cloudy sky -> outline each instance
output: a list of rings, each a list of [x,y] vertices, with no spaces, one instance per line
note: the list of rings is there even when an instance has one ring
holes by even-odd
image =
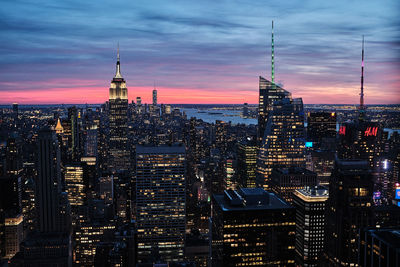
[[[122,73],[127,82],[130,101],[140,95],[146,103],[151,101],[151,91],[155,82],[159,96],[159,103],[258,103],[258,76],[270,77],[270,42],[271,20],[275,21],[275,79],[296,97],[302,97],[305,103],[357,103],[359,98],[361,53],[361,36],[365,34],[365,96],[367,104],[400,104],[400,0],[367,1],[342,0],[330,1],[311,0],[293,1],[204,0],[112,1],[99,0],[93,1],[71,0],[58,1],[30,0],[2,0],[0,12],[0,104],[17,103],[102,103],[108,99],[108,89],[115,70],[117,42],[120,42],[121,65]]]

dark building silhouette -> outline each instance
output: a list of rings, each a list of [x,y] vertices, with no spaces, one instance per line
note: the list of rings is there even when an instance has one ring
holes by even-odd
[[[368,162],[364,160],[342,160],[336,159],[335,166],[331,178],[329,188],[329,198],[326,203],[326,223],[325,256],[331,264],[340,264],[345,265],[356,264],[357,260],[359,236],[359,230],[373,225],[373,177]]]
[[[317,184],[317,176],[315,173],[304,168],[297,168],[294,167],[290,168],[279,168],[273,169],[270,183],[272,191],[280,197],[289,203],[293,203],[293,192],[297,189],[301,189],[305,187],[316,186]]]
[[[359,266],[381,267],[385,267],[400,266],[400,227],[394,228],[380,228],[368,229],[361,231],[360,242],[360,248],[358,258],[358,262]]]

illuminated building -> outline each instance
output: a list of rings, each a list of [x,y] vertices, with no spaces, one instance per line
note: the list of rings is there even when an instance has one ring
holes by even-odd
[[[319,257],[322,255],[324,246],[325,228],[325,203],[329,196],[327,188],[321,187],[305,187],[307,188],[295,190],[293,194],[293,203],[296,209],[296,243],[295,247],[296,253],[296,263],[300,266],[318,266]]]
[[[64,130],[64,129],[61,123],[60,118],[59,119],[58,117],[56,126],[55,128],[56,134],[63,134]]]
[[[318,177],[318,184],[323,185],[329,185],[329,180],[334,166],[335,156],[335,151],[317,150],[310,150],[312,151],[308,151],[308,155],[306,156],[310,157],[310,161],[311,166],[307,166],[308,169],[316,173]]]
[[[164,146],[156,147],[136,146],[136,198],[137,226],[138,258],[139,262],[154,261],[153,253],[157,253],[161,260],[166,261],[181,261],[184,257],[185,212],[186,199],[185,183],[186,171],[185,146]]]
[[[226,159],[226,163],[225,166],[226,170],[225,171],[226,175],[225,184],[225,189],[234,189],[236,188],[235,175],[235,167],[234,169],[235,162],[234,160],[229,158],[230,159]]]
[[[237,177],[238,185],[242,187],[249,188],[253,188],[256,186],[255,181],[256,177],[257,159],[257,145],[254,139],[249,139],[238,143],[237,150]]]
[[[326,223],[325,256],[331,264],[351,265],[357,263],[357,259],[359,236],[359,230],[372,225],[373,216],[372,212],[373,198],[373,177],[367,160],[336,160],[334,170],[333,170],[329,186],[329,197],[326,203]]]
[[[68,197],[70,204],[72,207],[76,206],[80,206],[84,204],[85,198],[84,190],[85,191],[83,180],[83,170],[81,166],[77,165],[73,166],[74,165],[67,165],[65,169],[65,176],[66,190],[68,193]]]
[[[65,168],[65,183],[66,191],[68,194],[68,198],[71,208],[72,225],[75,226],[79,217],[81,213],[80,210],[85,203],[86,197],[85,187],[83,177],[83,168],[79,165],[67,165]]]
[[[301,189],[307,186],[317,186],[317,176],[315,173],[304,168],[291,168],[279,168],[273,169],[270,182],[272,191],[289,203],[293,203],[293,192],[297,189]]]
[[[5,224],[5,258],[10,259],[18,252],[19,252],[19,246],[23,239],[23,219],[24,221],[22,214],[19,214],[15,216],[6,216],[4,226]]]
[[[257,187],[269,188],[269,184],[273,168],[287,168],[296,167],[305,168],[306,159],[305,156],[305,138],[304,121],[303,104],[301,99],[284,99],[283,101],[274,101],[272,110],[268,113],[268,117],[264,136],[258,157],[256,183]]]
[[[170,115],[171,113],[171,105],[165,105],[165,113],[166,115]]]
[[[85,156],[92,157],[97,157],[98,136],[98,130],[96,125],[91,125],[90,128],[85,131],[85,144],[84,148]]]
[[[96,187],[97,173],[97,161],[96,157],[91,157],[87,156],[85,157],[81,157],[80,166],[82,167],[83,175],[83,183],[86,196],[86,198],[90,199],[90,195],[93,195]]]
[[[152,93],[153,100],[152,98],[153,102],[153,106],[156,106],[157,104],[157,91],[155,88]]]
[[[74,263],[78,266],[93,266],[95,254],[96,254],[96,245],[101,242],[109,242],[113,240],[115,230],[115,226],[113,221],[104,222],[95,220],[90,222],[85,222],[78,226],[75,232]]]
[[[307,115],[307,142],[312,142],[312,146],[313,150],[334,150],[335,141],[336,135],[336,112],[309,112]]]
[[[6,175],[15,177],[21,174],[22,170],[21,154],[21,150],[20,145],[18,141],[18,136],[14,132],[11,137],[7,139],[7,142],[5,154],[5,169]]]
[[[108,167],[110,171],[118,172],[130,169],[130,151],[128,145],[128,114],[127,116],[128,108],[128,93],[125,81],[120,72],[120,66],[119,47],[118,52],[116,68],[116,73],[111,83],[109,91],[109,127],[110,131],[109,136],[109,144]]]
[[[272,193],[266,191],[261,188],[242,188],[235,191],[231,190],[225,190],[223,194],[214,194],[212,198],[212,216],[211,220],[212,244],[212,266],[252,266],[256,265],[267,266],[274,265],[279,266],[294,265],[295,254],[294,250],[295,246],[295,209],[287,203]]]
[[[260,76],[259,79],[259,96],[258,119],[258,128],[257,141],[260,146],[263,140],[269,114],[273,109],[273,103],[280,100],[285,99],[290,99],[292,98],[290,93],[279,86],[275,84],[274,61],[274,42],[273,21],[272,26],[271,51],[271,81],[269,81],[264,78]]]
[[[224,156],[226,154],[227,146],[227,139],[226,141],[227,133],[227,128],[228,124],[226,122],[218,120],[216,120],[215,127],[215,145],[217,149],[219,149],[221,156]]]
[[[106,204],[112,204],[114,200],[114,193],[113,176],[111,175],[107,175],[109,176],[100,177],[98,185],[99,187],[99,197],[104,200]]]
[[[364,231],[361,231],[360,244],[360,251],[358,257],[358,262],[359,266],[382,267],[400,266],[400,229],[397,224],[397,228],[382,228],[368,229]]]
[[[261,146],[263,140],[268,118],[269,115],[273,109],[273,103],[280,100],[285,99],[292,99],[291,93],[285,90],[279,86],[272,82],[267,80],[260,76],[259,79],[259,97],[258,120],[258,141]]]

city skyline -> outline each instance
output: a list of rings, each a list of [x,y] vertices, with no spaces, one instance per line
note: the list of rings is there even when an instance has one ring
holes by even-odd
[[[182,104],[241,104],[245,102],[252,104],[258,103],[258,75],[270,80],[271,20],[275,21],[275,80],[293,93],[293,97],[302,97],[305,104],[357,104],[359,100],[361,55],[361,36],[365,34],[365,104],[400,104],[400,74],[399,39],[400,22],[397,13],[399,4],[392,0],[386,5],[357,1],[353,2],[323,3],[312,1],[296,4],[266,4],[261,2],[225,4],[212,3],[208,5],[191,3],[168,4],[156,1],[154,5],[142,3],[78,3],[61,3],[53,4],[7,1],[3,4],[9,12],[3,16],[0,36],[9,42],[2,43],[0,66],[2,70],[0,77],[0,104],[63,104],[104,103],[108,96],[108,84],[114,71],[117,42],[121,45],[121,71],[127,82],[129,102],[140,95],[145,103],[151,103],[154,82],[159,93],[159,103]],[[109,16],[115,12],[119,16]]]

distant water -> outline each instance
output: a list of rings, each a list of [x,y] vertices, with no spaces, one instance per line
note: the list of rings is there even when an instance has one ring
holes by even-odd
[[[241,117],[243,111],[239,110],[221,110],[207,109],[185,108],[180,108],[180,110],[185,112],[188,118],[194,117],[208,123],[214,123],[219,120],[226,122],[230,122],[233,124],[244,124],[248,125],[252,124],[257,125],[257,119],[249,118],[245,118]]]

